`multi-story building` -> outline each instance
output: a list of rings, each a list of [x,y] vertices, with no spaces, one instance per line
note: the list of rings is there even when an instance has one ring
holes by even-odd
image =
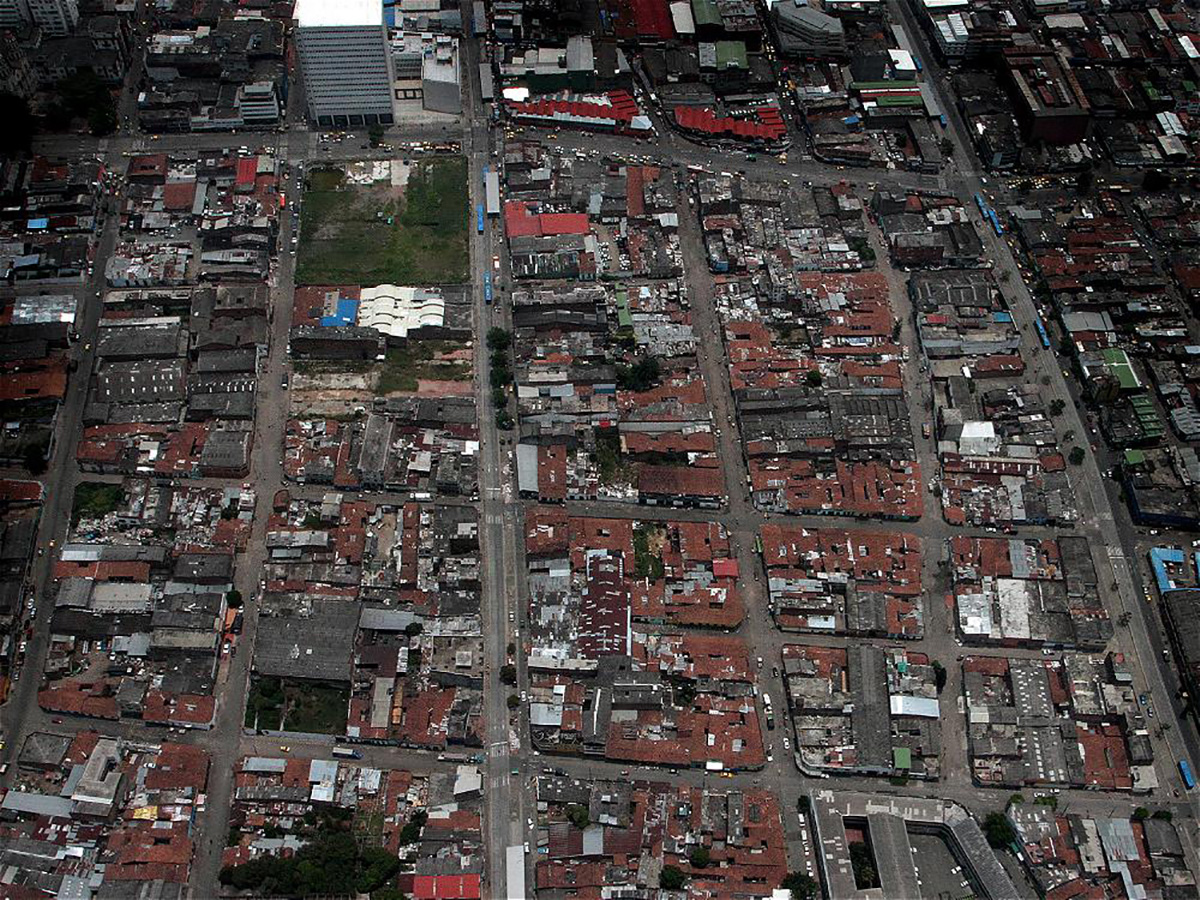
[[[771,22],[775,30],[780,52],[784,54],[815,58],[844,56],[846,52],[845,32],[841,20],[795,0],[783,0],[771,7]]]
[[[393,65],[381,4],[370,0],[300,0],[295,6],[296,42],[303,76],[310,120],[321,127],[355,127],[393,123]]]
[[[245,127],[269,127],[279,122],[281,111],[280,101],[274,81],[266,80],[238,86],[236,103]]]
[[[25,25],[36,25],[45,37],[60,37],[68,35],[73,32],[79,21],[79,13],[76,0],[0,0],[0,27],[16,28]]]
[[[37,90],[37,79],[26,53],[12,32],[8,31],[0,31],[0,89],[27,99]]]
[[[392,38],[393,63],[396,80],[396,97],[400,99],[421,99],[424,109],[455,114],[461,112],[461,89],[458,47],[457,40],[451,36],[428,33],[404,33]]]

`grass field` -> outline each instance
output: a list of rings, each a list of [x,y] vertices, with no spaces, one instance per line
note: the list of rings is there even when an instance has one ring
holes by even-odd
[[[120,508],[125,501],[125,491],[121,485],[95,482],[82,482],[76,488],[73,500],[72,519],[76,523],[85,518],[100,518]]]
[[[438,355],[458,349],[460,345],[444,341],[413,341],[407,347],[389,349],[380,371],[376,391],[380,396],[396,392],[413,392],[417,390],[419,379],[451,381],[465,381],[471,378],[471,368],[469,364],[459,361],[441,361],[437,359]]]
[[[340,170],[316,170],[309,177],[301,208],[302,218],[296,279],[297,284],[457,284],[467,281],[468,258],[467,241],[468,214],[466,159],[458,156],[425,159],[414,164],[406,187],[399,191],[386,182],[369,185],[347,185]]]
[[[292,682],[270,677],[256,677],[253,681],[247,704],[244,725],[265,730],[281,730],[327,734],[342,734],[345,730],[349,697],[345,690],[328,685]]]

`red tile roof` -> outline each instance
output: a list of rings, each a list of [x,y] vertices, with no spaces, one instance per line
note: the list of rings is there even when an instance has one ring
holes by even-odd
[[[588,233],[589,229],[587,215],[580,213],[553,213],[531,214],[528,210],[528,204],[518,200],[510,200],[505,203],[505,217],[506,227],[509,237],[532,236],[551,236],[569,234],[583,235]]]
[[[478,900],[481,896],[481,880],[479,875],[418,875],[413,880],[413,889],[412,896],[417,900]]]
[[[236,183],[238,187],[248,186],[252,187],[254,185],[257,168],[257,159],[253,157],[238,159],[236,173]]]
[[[169,182],[164,186],[163,195],[163,204],[165,209],[171,211],[190,211],[195,198],[196,188],[196,181],[186,181],[184,182]]]
[[[682,128],[716,136],[730,137],[739,139],[773,141],[783,138],[788,133],[779,108],[772,106],[756,109],[756,119],[741,119],[717,116],[710,107],[675,106],[674,113],[676,122]]]
[[[573,120],[582,124],[592,123],[616,127],[628,126],[639,113],[638,107],[631,96],[625,91],[612,91],[607,96],[607,102],[597,96],[582,100],[575,100],[564,97],[540,97],[534,100],[522,101],[508,101],[509,110],[514,116],[571,122]]]

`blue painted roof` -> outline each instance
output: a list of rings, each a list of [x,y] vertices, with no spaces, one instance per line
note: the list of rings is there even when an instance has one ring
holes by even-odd
[[[347,326],[354,325],[357,319],[358,301],[353,299],[339,296],[337,303],[337,310],[335,314],[324,316],[320,319],[321,326]]]

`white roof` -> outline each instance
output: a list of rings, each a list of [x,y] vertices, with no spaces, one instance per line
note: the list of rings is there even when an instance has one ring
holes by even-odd
[[[373,328],[388,336],[406,337],[409,331],[427,327],[438,327],[445,323],[445,301],[440,292],[434,290],[385,284],[361,290],[357,324],[363,327]]]
[[[377,0],[296,0],[293,16],[300,27],[375,26],[383,26],[383,4]]]
[[[939,705],[937,700],[933,698],[921,697],[906,695],[890,695],[890,710],[892,715],[939,719]]]

